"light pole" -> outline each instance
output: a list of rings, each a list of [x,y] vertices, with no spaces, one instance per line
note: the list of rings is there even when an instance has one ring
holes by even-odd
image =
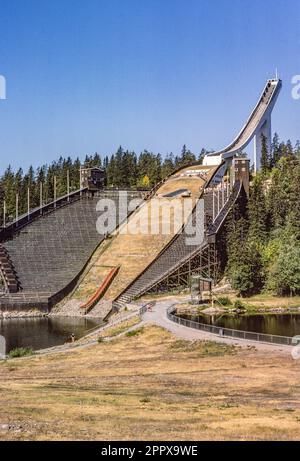
[[[27,191],[27,215],[29,221],[30,218],[30,189],[28,186]]]
[[[44,183],[40,182],[40,214],[42,214],[43,198],[43,184]]]
[[[54,177],[54,206],[56,209],[56,197],[57,199],[56,190],[56,174]]]
[[[80,164],[80,197],[82,194],[82,168]]]
[[[215,194],[214,185],[212,188],[213,204],[213,223],[215,220]]]
[[[16,218],[15,216],[16,223],[18,220],[18,211],[19,199],[19,195],[20,194],[16,193]]]
[[[67,170],[67,188],[68,202],[70,201],[70,196],[69,198],[70,192],[70,179],[69,170]]]

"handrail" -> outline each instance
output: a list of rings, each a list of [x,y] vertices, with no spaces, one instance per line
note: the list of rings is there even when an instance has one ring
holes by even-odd
[[[224,206],[220,211],[214,222],[209,225],[208,229],[207,234],[210,235],[218,233],[219,230],[223,224],[227,216],[229,211],[236,201],[240,194],[242,189],[242,182],[238,180],[239,181],[236,181],[231,192],[231,194],[228,199]]]
[[[7,235],[11,233],[20,229],[31,222],[34,219],[44,215],[50,211],[55,211],[56,209],[73,202],[76,200],[81,198],[82,193],[86,193],[88,189],[84,187],[84,189],[77,190],[71,193],[58,198],[58,199],[42,206],[32,209],[29,213],[25,213],[19,216],[18,219],[11,222],[5,227],[0,230],[0,241],[7,237]]]
[[[108,288],[117,274],[121,266],[117,266],[112,269],[111,270],[104,279],[101,285],[87,302],[81,306],[80,307],[81,309],[85,309],[85,313],[87,313],[91,310],[104,294],[105,292]]]
[[[147,287],[147,289],[143,290],[138,295],[141,296],[158,283],[163,280],[170,275],[182,265],[195,255],[206,248],[208,243],[206,237],[199,247],[193,251],[174,266],[170,269],[166,270],[158,279]],[[127,286],[113,302],[117,302],[136,281],[151,267],[174,242],[180,234],[179,232],[175,234],[168,244],[164,247],[152,262]],[[239,181],[235,182],[239,187],[238,192],[236,194],[231,204],[229,199],[228,201],[220,212],[220,213],[228,206],[229,210],[234,203],[239,195],[241,185]],[[212,176],[207,182],[207,183],[204,187],[200,198],[210,183],[213,178]],[[227,213],[224,218],[218,227],[218,230],[223,223],[227,215]],[[223,166],[224,162],[218,167],[215,173]],[[182,225],[181,233],[184,229],[185,225]],[[190,216],[194,213],[195,207],[194,209]]]
[[[272,79],[267,81],[267,82],[256,105],[241,130],[231,143],[223,149],[206,155],[209,157],[219,156],[223,154],[225,159],[226,154],[237,152],[237,150],[242,149],[247,146],[256,131],[260,125],[266,114],[270,106],[271,108],[274,101],[274,105],[282,86],[282,81],[279,79]],[[247,134],[247,130],[250,126],[250,134]],[[257,114],[259,114],[258,120],[256,120]],[[253,123],[254,125],[252,129]]]
[[[171,275],[177,269],[188,261],[188,259],[192,258],[198,253],[206,248],[208,244],[206,237],[199,247],[193,251],[187,256],[181,260],[178,264],[165,272],[160,278],[147,288],[147,291],[165,278]],[[229,199],[223,208],[220,212],[219,217],[221,213],[226,207],[228,211],[217,228],[217,231],[212,232],[212,227],[207,233],[207,235],[211,235],[219,230],[227,216],[230,209],[235,202],[239,195],[242,185],[238,180],[236,183],[238,185],[237,192],[236,190],[232,201]],[[212,226],[214,226],[218,218],[217,218]],[[141,294],[145,294],[145,291],[142,291]]]
[[[85,337],[87,337],[95,333],[96,331],[100,333],[100,332],[104,331],[129,320],[134,317],[139,316],[141,321],[142,320],[142,316],[147,312],[149,304],[152,304],[148,302],[138,309],[134,311],[131,311],[127,314],[122,317],[119,317],[118,319],[111,322],[108,321],[107,323],[99,327],[99,325],[94,327],[87,331]]]
[[[125,294],[128,289],[153,265],[162,255],[174,242],[183,231],[187,223],[184,223],[181,228],[171,239],[163,249],[158,253],[153,261],[149,263],[137,277],[115,298],[113,302],[117,302],[120,297]],[[216,167],[213,175],[207,179],[205,184],[203,186],[202,190],[200,194],[199,201],[203,195],[205,190],[210,184],[213,178],[223,166],[224,166],[225,162],[222,163]],[[191,213],[190,218],[192,216],[196,208],[197,204],[196,204],[193,209]],[[191,167],[199,164],[199,162],[195,163],[197,164],[186,165]],[[182,167],[177,171],[181,170],[186,167]],[[171,176],[177,172],[173,172]],[[163,278],[168,275],[167,273]],[[156,282],[152,285],[154,285],[158,282]]]
[[[50,212],[52,212],[62,207],[70,204],[82,198],[83,194],[85,196],[88,191],[88,188],[82,188],[84,189],[79,189],[70,193],[60,197],[56,200],[43,205],[44,206],[33,208],[29,213],[25,213],[19,216],[18,219],[8,223],[8,225],[0,229],[0,241],[4,240],[13,233],[20,230],[20,229],[29,224],[35,219],[41,217]],[[124,189],[119,188],[117,189],[103,189],[98,192],[105,193],[127,191],[130,189]],[[133,190],[129,192],[147,192],[145,191],[139,191]]]
[[[173,322],[186,327],[211,333],[220,337],[224,337],[254,341],[270,344],[276,344],[280,345],[289,346],[294,345],[294,338],[292,337],[283,336],[239,330],[232,329],[220,327],[213,325],[199,323],[194,321],[181,318],[173,313],[177,311],[172,304],[167,310],[167,318]]]

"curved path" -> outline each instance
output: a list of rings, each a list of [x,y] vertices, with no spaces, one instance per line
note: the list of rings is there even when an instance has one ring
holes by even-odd
[[[156,325],[165,329],[180,339],[188,341],[211,341],[246,348],[253,348],[262,353],[279,353],[291,359],[291,355],[292,347],[288,346],[274,345],[239,339],[234,339],[222,337],[209,333],[197,330],[176,324],[167,318],[167,309],[177,302],[187,301],[190,298],[182,299],[169,298],[157,301],[153,309],[141,315],[141,321],[125,330],[117,336],[110,338],[105,338],[105,342],[125,335],[128,331],[133,331],[140,328],[145,325]],[[84,349],[97,344],[97,336],[100,332],[110,328],[139,315],[140,310],[145,304],[144,300],[139,309],[137,304],[133,305],[133,310],[128,314],[124,316],[120,316],[116,321],[111,321],[106,325],[94,330],[73,344],[69,343],[54,347],[37,351],[37,353],[45,355],[70,352],[71,353],[75,350]]]
[[[167,309],[177,301],[174,298],[172,299],[158,301],[151,311],[147,311],[142,317],[145,322],[155,324],[169,331],[181,339],[194,341],[195,340],[210,341],[246,347],[255,347],[255,349],[268,352],[281,352],[287,355],[291,355],[292,347],[289,346],[273,345],[240,339],[234,339],[222,337],[213,334],[179,325],[173,322],[167,318]],[[180,299],[181,303],[184,300]]]

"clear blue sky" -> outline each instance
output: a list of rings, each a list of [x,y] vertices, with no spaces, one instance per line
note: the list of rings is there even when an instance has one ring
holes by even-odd
[[[10,163],[13,167],[35,165],[55,160],[60,154],[83,157],[87,153],[112,154],[120,145],[138,152],[146,148],[163,155],[171,151],[178,153],[185,142],[196,154],[203,147],[218,149],[228,144],[244,122],[257,99],[267,78],[274,76],[276,66],[284,82],[284,87],[273,115],[273,127],[283,139],[291,138],[294,143],[300,136],[300,102],[291,99],[291,77],[300,73],[300,0],[52,0],[0,0],[0,73],[7,79],[7,101],[0,100],[0,171]]]

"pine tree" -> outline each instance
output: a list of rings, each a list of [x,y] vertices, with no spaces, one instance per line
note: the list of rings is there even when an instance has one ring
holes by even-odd
[[[199,159],[200,164],[202,164],[205,156],[208,152],[205,148],[202,148],[200,153],[199,156],[198,161]]]
[[[295,145],[294,152],[294,153],[297,159],[300,161],[300,142],[298,139]]]
[[[265,281],[265,277],[263,269],[263,265],[261,255],[256,245],[249,237],[249,222],[243,217],[234,222],[234,224],[227,230],[228,234],[228,257],[226,274],[233,288],[238,291],[239,295],[244,296],[253,294],[259,292],[263,286]]]
[[[272,145],[272,167],[277,166],[278,163],[283,154],[281,150],[279,141],[279,137],[277,133],[275,133],[273,138]]]
[[[174,158],[172,153],[169,153],[171,154],[167,155],[162,164],[161,170],[161,174],[162,178],[166,178],[168,176],[174,171],[175,167],[174,162]]]
[[[249,238],[257,247],[261,244],[266,241],[267,235],[267,213],[266,198],[263,189],[263,183],[261,175],[258,174],[255,178],[253,182],[252,186],[250,190],[250,196],[248,204],[249,231]]]
[[[124,152],[122,147],[120,146],[118,150],[115,155],[115,163],[114,174],[113,183],[115,187],[122,187],[123,185],[126,181],[125,175],[126,175],[124,168],[123,162]]]
[[[267,139],[265,135],[263,133],[261,136],[261,170],[264,175],[269,172],[271,167],[270,164],[270,159],[268,150],[267,145]]]
[[[191,164],[195,163],[196,159],[195,155],[188,149],[187,148],[185,144],[184,144],[181,152],[181,156],[177,158],[176,162],[178,167],[183,166],[181,167],[187,166]]]
[[[112,155],[109,161],[106,169],[107,175],[107,181],[109,186],[114,186],[115,172],[115,157],[116,156]]]

